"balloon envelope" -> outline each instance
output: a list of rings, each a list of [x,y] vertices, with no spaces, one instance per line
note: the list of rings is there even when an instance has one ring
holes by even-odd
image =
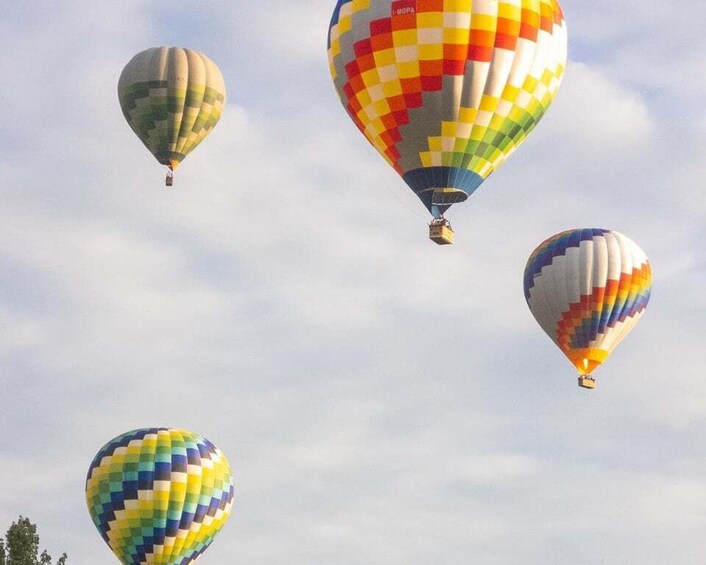
[[[581,375],[587,375],[604,362],[642,317],[649,302],[652,285],[651,268],[645,252],[629,238],[617,232],[603,229],[576,229],[560,233],[543,242],[532,254],[526,266],[524,281],[525,296],[530,309],[539,324],[573,364]]]
[[[442,213],[452,204],[464,201],[519,146],[543,116],[558,91],[566,62],[567,32],[561,8],[556,0],[338,0],[330,25],[328,51],[331,72],[338,95],[352,120],[372,145],[401,176],[434,215]]]
[[[194,50],[171,47],[150,48],[139,53],[126,65],[119,79],[118,90],[120,105],[127,122],[158,162],[173,169],[211,132],[219,120],[225,104],[226,91],[223,77],[219,69],[208,57]]]
[[[86,500],[91,518],[103,538],[123,564],[186,565],[195,561],[211,543],[226,521],[231,511],[234,495],[233,479],[228,461],[222,452],[207,440],[185,430],[156,428],[132,431],[113,439],[100,450],[89,468],[86,485]]]

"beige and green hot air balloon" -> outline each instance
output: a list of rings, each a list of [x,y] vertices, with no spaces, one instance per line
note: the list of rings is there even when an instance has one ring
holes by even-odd
[[[135,55],[122,71],[118,86],[119,101],[127,122],[158,162],[168,167],[166,186],[172,186],[173,172],[181,162],[213,129],[219,120],[225,104],[226,94],[225,82],[219,69],[208,57],[194,50],[172,47],[159,47],[145,50]]]

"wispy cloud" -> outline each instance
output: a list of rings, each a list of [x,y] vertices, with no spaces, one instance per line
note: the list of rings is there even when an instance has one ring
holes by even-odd
[[[299,6],[278,0],[240,6],[210,6],[195,13],[192,2],[177,0],[166,9],[161,3],[88,4],[78,1],[9,6],[0,27],[10,49],[0,54],[0,72],[13,82],[2,94],[0,176],[0,378],[4,386],[0,447],[0,519],[6,524],[21,512],[38,521],[42,540],[54,554],[66,549],[76,565],[110,557],[83,509],[83,472],[103,442],[126,429],[152,425],[184,426],[213,439],[231,458],[238,482],[234,517],[204,559],[211,563],[314,564],[484,563],[495,564],[697,563],[706,550],[696,544],[706,511],[700,474],[706,461],[698,442],[706,395],[700,370],[704,335],[703,277],[702,116],[682,116],[695,93],[665,74],[698,67],[705,42],[693,30],[706,13],[694,2],[688,19],[660,6],[564,3],[575,47],[559,99],[524,147],[465,204],[450,213],[460,241],[448,250],[427,242],[425,210],[349,122],[330,85],[323,46],[332,3],[319,1]],[[654,302],[639,328],[601,371],[601,386],[591,397],[576,389],[572,369],[532,320],[520,290],[524,262],[536,244],[557,230],[591,224],[619,229],[640,242],[652,259],[656,276]],[[163,173],[122,120],[114,91],[120,70],[134,52],[157,43],[187,43],[212,55],[227,75],[230,104],[212,136],[180,167],[173,192],[162,189]]]

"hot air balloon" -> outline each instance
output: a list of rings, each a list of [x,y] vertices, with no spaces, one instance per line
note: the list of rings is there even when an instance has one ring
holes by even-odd
[[[208,441],[191,432],[176,429],[154,428],[131,431],[110,441],[98,452],[89,469],[86,484],[86,500],[91,518],[103,538],[124,565],[154,564],[159,565],[187,565],[194,562],[207,549],[223,526],[231,511],[234,494],[233,479],[228,461],[222,452]]]
[[[532,254],[527,264],[524,279],[525,296],[530,309],[539,324],[579,371],[579,385],[585,388],[594,388],[596,384],[592,372],[604,362],[642,317],[649,302],[652,284],[651,268],[646,255],[632,240],[618,232],[602,229],[576,229],[560,233],[543,242]]]
[[[453,243],[453,231],[443,215],[451,205],[465,201],[498,166],[520,145],[544,115],[558,91],[566,63],[567,33],[561,8],[556,0],[338,0],[331,22],[328,40],[330,69],[339,98],[359,130],[414,191],[434,217],[429,236],[439,244]]]
[[[150,48],[139,53],[126,65],[119,79],[118,92],[122,112],[130,126],[158,162],[168,167],[166,186],[172,186],[173,172],[181,162],[213,129],[219,120],[225,104],[226,91],[223,77],[219,69],[208,57],[194,50],[170,47]]]

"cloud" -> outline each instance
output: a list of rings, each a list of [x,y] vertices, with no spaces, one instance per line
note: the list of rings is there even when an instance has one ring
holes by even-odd
[[[628,152],[643,148],[650,143],[654,135],[656,126],[652,119],[648,105],[641,95],[613,78],[603,69],[582,63],[573,62],[569,66],[556,103],[551,110],[551,115],[543,135],[555,137],[557,143],[562,144],[570,143],[572,148],[603,155]]]
[[[459,474],[460,478],[471,482],[496,484],[510,480],[518,480],[530,475],[536,474],[541,468],[541,463],[523,455],[501,455],[482,458],[470,457],[460,465],[461,470]]]
[[[39,522],[42,540],[55,553],[66,549],[76,564],[110,557],[86,515],[82,495],[85,468],[104,441],[128,429],[153,425],[184,426],[207,436],[229,455],[238,480],[235,515],[206,557],[213,563],[396,564],[400,563],[587,564],[606,562],[696,563],[704,503],[699,475],[706,462],[696,441],[704,412],[700,364],[704,327],[700,143],[704,134],[696,123],[674,130],[670,108],[690,97],[660,78],[653,83],[672,101],[643,88],[636,69],[620,72],[620,54],[647,48],[655,40],[649,26],[661,12],[614,5],[615,18],[571,2],[566,7],[580,55],[570,65],[559,98],[527,143],[465,204],[449,213],[458,235],[457,246],[441,250],[426,239],[427,215],[416,198],[353,128],[332,91],[323,48],[331,5],[320,1],[300,6],[275,0],[259,5],[194,10],[189,2],[101,5],[72,2],[31,12],[13,5],[2,26],[13,52],[0,55],[0,70],[18,81],[4,99],[0,237],[0,374],[4,387],[0,468],[3,523],[23,512]],[[644,246],[655,265],[655,294],[646,318],[600,373],[600,388],[590,396],[576,388],[572,368],[535,324],[521,296],[522,269],[535,244],[563,228],[595,224],[620,229]],[[178,169],[175,190],[163,189],[163,173],[120,116],[115,94],[116,77],[133,52],[153,44],[193,42],[220,63],[229,80],[230,104],[212,136]],[[680,34],[661,28],[672,50]]]
[[[255,41],[268,51],[276,53],[285,61],[290,62],[300,61],[309,63],[316,59],[326,60],[326,43],[330,13],[328,19],[321,16],[328,11],[333,13],[333,5],[329,2],[319,0],[296,5],[288,3],[276,2],[270,2],[270,5],[253,13],[254,28],[257,32],[254,37]]]

